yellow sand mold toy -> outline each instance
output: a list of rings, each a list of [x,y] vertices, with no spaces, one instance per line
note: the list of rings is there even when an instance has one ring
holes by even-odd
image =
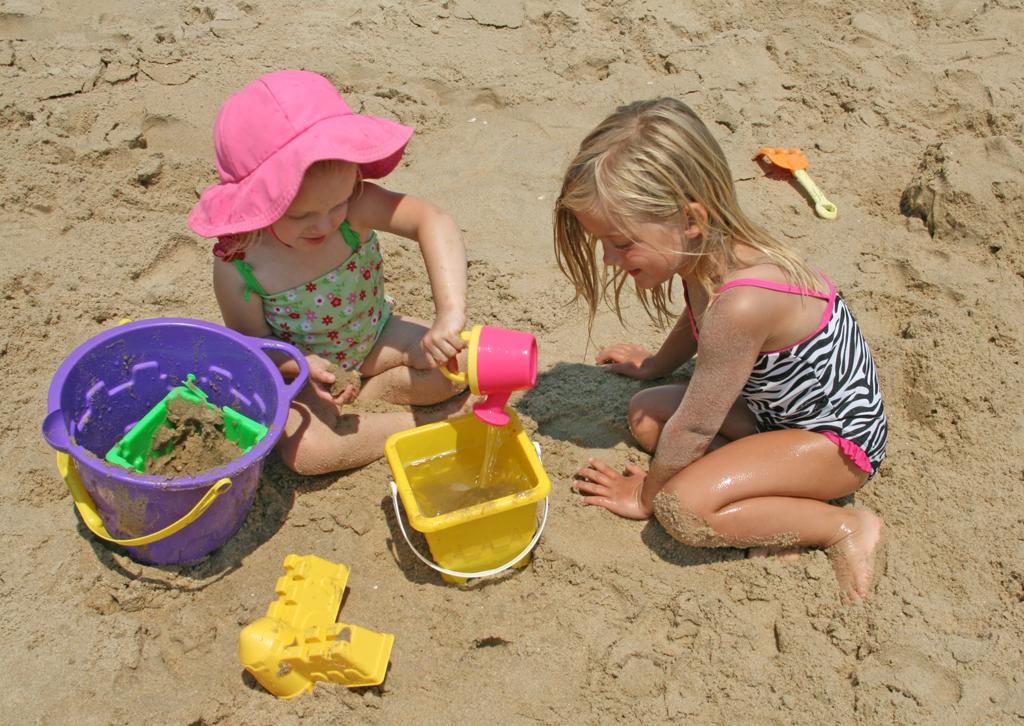
[[[280,698],[288,699],[313,690],[315,681],[331,681],[351,688],[378,685],[384,680],[394,640],[394,634],[374,632],[358,626],[336,622],[349,572],[348,566],[333,563],[312,555],[303,556],[289,554],[284,561],[285,575],[278,579],[275,588],[278,599],[269,606],[266,616],[252,623],[241,631],[239,653],[241,663],[267,691]]]

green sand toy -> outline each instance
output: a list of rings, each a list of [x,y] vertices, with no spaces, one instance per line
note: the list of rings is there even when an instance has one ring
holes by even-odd
[[[170,427],[167,421],[167,403],[177,398],[181,398],[190,403],[202,405],[214,410],[219,410],[223,416],[225,437],[239,447],[243,454],[248,452],[267,434],[267,427],[226,406],[218,408],[207,401],[208,395],[195,385],[195,375],[190,373],[183,385],[175,387],[110,449],[105,456],[106,461],[144,474],[146,463],[151,457],[154,437],[160,426]],[[171,441],[166,451],[155,452],[156,457],[168,454],[173,446]]]

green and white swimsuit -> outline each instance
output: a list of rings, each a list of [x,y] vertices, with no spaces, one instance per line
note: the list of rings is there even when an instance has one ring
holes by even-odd
[[[376,233],[372,231],[367,241],[362,242],[345,220],[340,228],[343,238],[354,252],[337,267],[312,281],[269,296],[255,277],[251,265],[239,258],[231,261],[245,281],[244,299],[248,302],[251,290],[262,298],[264,316],[275,337],[295,345],[306,354],[315,354],[335,363],[345,370],[358,369],[375,344],[391,315],[391,301],[385,295],[382,277],[382,258]]]

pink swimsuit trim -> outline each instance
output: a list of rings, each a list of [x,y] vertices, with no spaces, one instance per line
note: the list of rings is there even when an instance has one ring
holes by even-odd
[[[779,349],[768,351],[761,351],[761,355],[779,353],[800,345],[818,335],[830,323],[837,290],[826,275],[819,273],[830,289],[827,294],[790,285],[751,278],[738,279],[726,283],[719,287],[715,293],[716,297],[725,291],[734,287],[751,286],[791,294],[803,295],[828,301],[817,328],[807,336],[793,344]],[[874,469],[867,454],[855,443],[832,432],[819,432],[818,432],[836,444],[845,455],[860,469],[870,474]],[[690,326],[695,338],[699,341],[699,333],[689,300],[688,291],[684,282],[684,294]]]
[[[873,473],[874,469],[866,453],[856,444],[832,432],[824,431],[819,433],[835,443],[846,456],[860,469],[870,474]]]

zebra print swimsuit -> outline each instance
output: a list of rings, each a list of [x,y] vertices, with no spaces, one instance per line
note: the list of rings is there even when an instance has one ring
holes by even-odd
[[[822,275],[829,288],[828,294],[758,279],[737,279],[719,287],[716,296],[733,287],[751,286],[789,294],[804,295],[828,301],[819,326],[807,337],[795,344],[782,349],[760,353],[741,394],[755,418],[759,432],[795,428],[818,432],[830,439],[861,469],[873,475],[885,456],[887,422],[874,363],[868,346],[854,317],[829,279]],[[684,294],[693,334],[700,338],[684,284]]]

